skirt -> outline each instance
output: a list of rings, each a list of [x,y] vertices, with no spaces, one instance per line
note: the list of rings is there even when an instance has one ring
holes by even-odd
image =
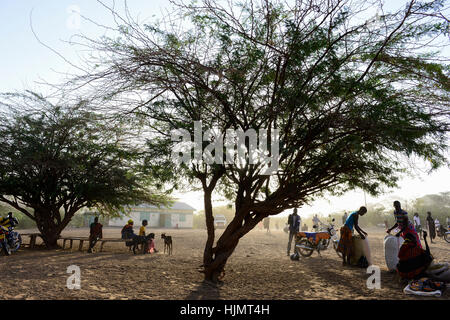
[[[353,253],[353,249],[352,232],[348,226],[344,225],[340,230],[340,238],[337,250],[343,254],[345,256],[349,256]]]

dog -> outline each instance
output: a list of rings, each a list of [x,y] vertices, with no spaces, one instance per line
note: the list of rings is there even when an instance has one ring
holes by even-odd
[[[133,238],[131,245],[132,249],[134,254],[136,254],[136,250],[137,246],[141,244],[142,245],[142,249],[141,250],[144,255],[148,250],[148,243],[150,239],[154,239],[155,235],[154,233],[151,233],[146,236],[137,236]]]
[[[166,248],[167,250],[169,255],[173,254],[172,253],[172,237],[170,236],[166,236],[164,232],[161,236],[162,239],[164,239],[164,253],[166,253]]]

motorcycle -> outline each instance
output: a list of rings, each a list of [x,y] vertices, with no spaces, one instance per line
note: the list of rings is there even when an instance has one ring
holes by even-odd
[[[18,223],[17,219],[12,216],[12,213],[9,213],[7,218],[0,218],[0,225],[3,229],[4,235],[4,239],[9,248],[10,252],[16,252],[20,247],[22,243],[22,239],[20,234],[14,230],[15,227]]]
[[[437,227],[436,228],[436,233],[438,237],[444,237],[444,235],[450,230],[447,230],[444,226],[440,225]]]
[[[436,233],[438,237],[443,238],[446,242],[450,243],[450,230],[441,225],[437,228],[437,232]]]
[[[7,230],[0,225],[0,252],[4,252],[5,255],[9,256],[11,253],[11,251],[7,241],[6,236]]]
[[[337,250],[339,241],[333,223],[327,225],[322,225],[318,232],[297,232],[295,240],[295,251],[294,255],[298,257],[298,253],[305,257],[309,257],[316,250],[320,257],[320,251],[326,250],[329,246],[331,242],[334,249],[338,255],[338,256],[342,257],[342,254]],[[334,222],[335,218],[331,221]]]

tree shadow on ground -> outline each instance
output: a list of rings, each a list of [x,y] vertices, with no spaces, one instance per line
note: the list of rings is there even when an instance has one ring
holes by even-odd
[[[361,284],[366,282],[367,278],[369,278],[370,274],[366,273],[366,268],[362,268],[355,266],[342,266],[341,262],[324,256],[317,257],[314,257],[314,264],[308,264],[308,258],[301,259],[302,266],[310,272],[330,285],[342,287],[347,289],[353,292],[362,293],[362,289]],[[394,277],[389,273],[381,270],[381,281],[386,280],[390,283]],[[348,270],[352,271],[352,275],[347,275],[342,272],[344,270]],[[321,267],[317,269],[317,263],[320,263]]]
[[[188,300],[219,300],[220,298],[220,286],[204,280],[200,283],[198,284],[196,288],[187,295],[185,299]]]
[[[406,297],[403,293],[403,288],[407,285],[397,277],[395,271],[394,273],[381,269],[380,271],[381,289],[389,289],[398,292],[398,295],[392,296],[393,295],[385,296],[383,291],[379,291],[375,289],[369,289],[366,282],[372,273],[367,273],[367,269],[354,266],[348,266],[336,265],[336,260],[324,256],[313,258],[315,263],[308,263],[309,257],[299,261],[304,269],[309,269],[308,272],[313,273],[316,277],[321,278],[323,282],[327,283],[327,286],[332,286],[344,291],[348,291],[360,296],[364,296],[370,299],[381,295],[385,299],[403,299]],[[426,300],[431,299],[435,300],[435,297],[408,296],[409,299],[419,299]],[[344,274],[342,270],[351,270],[353,275]],[[448,299],[448,294],[444,293],[440,299]],[[321,265],[321,268],[317,268],[318,261]],[[320,258],[320,261],[315,260]]]

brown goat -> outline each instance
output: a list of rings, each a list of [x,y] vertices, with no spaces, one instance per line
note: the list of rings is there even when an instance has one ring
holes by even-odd
[[[167,247],[168,254],[171,255],[172,253],[172,237],[170,236],[166,236],[165,233],[162,233],[161,236],[162,239],[164,239],[164,253],[166,253],[166,249]]]

